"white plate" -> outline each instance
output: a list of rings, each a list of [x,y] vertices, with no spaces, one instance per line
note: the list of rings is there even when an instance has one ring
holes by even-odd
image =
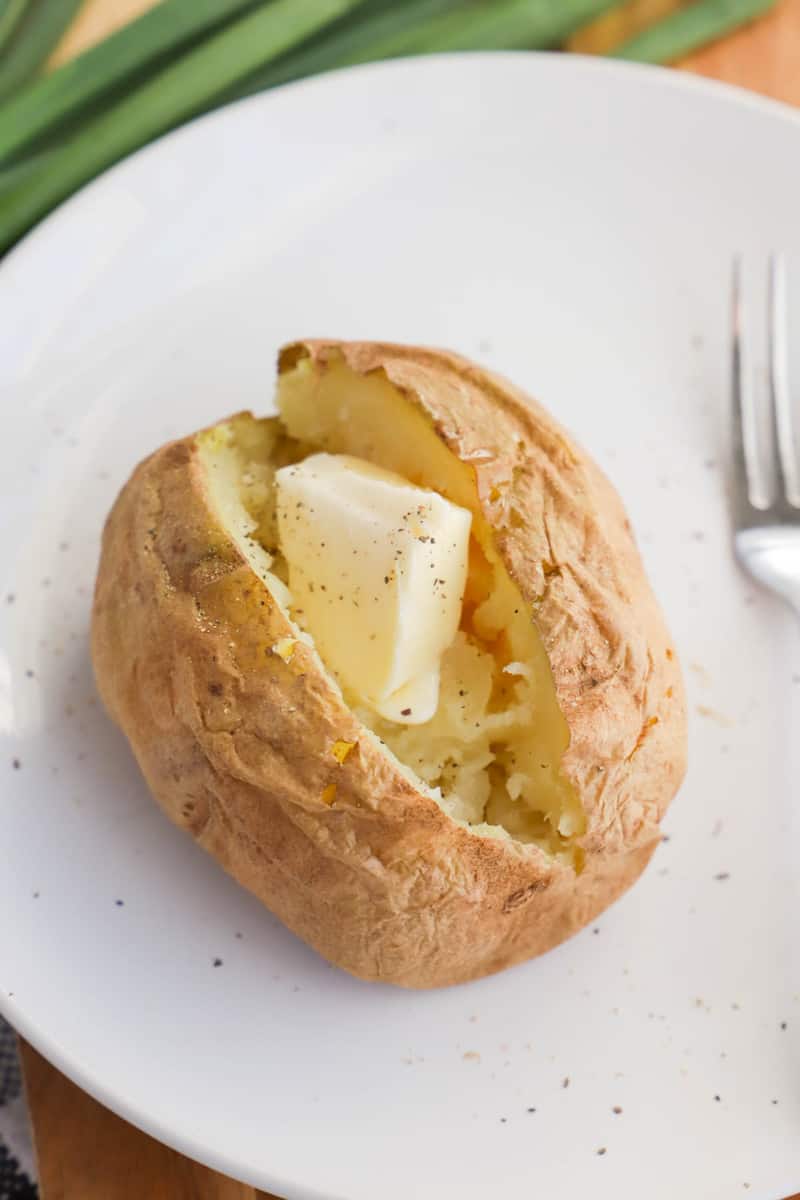
[[[131,159],[65,205],[0,266],[2,636],[0,640],[0,1000],[3,1011],[53,1061],[111,1107],[195,1158],[292,1199],[395,1200],[613,1196],[615,1200],[774,1198],[800,1188],[800,983],[795,941],[798,834],[790,830],[789,699],[800,670],[789,616],[738,574],[731,559],[723,487],[727,394],[726,291],[732,250],[744,250],[753,269],[774,244],[800,259],[800,123],[781,107],[661,72],[557,57],[485,55],[367,67],[257,98],[192,125]],[[627,502],[687,668],[692,714],[691,776],[666,823],[670,836],[640,884],[596,925],[543,959],[477,984],[428,995],[363,984],[327,967],[159,815],[122,740],[96,703],[86,644],[90,597],[103,514],[134,463],[157,444],[238,408],[268,406],[278,344],[307,334],[441,343],[488,362],[538,394],[612,473]]]

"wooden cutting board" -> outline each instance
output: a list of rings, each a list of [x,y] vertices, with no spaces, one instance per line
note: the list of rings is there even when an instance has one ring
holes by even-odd
[[[230,1179],[197,1164],[147,1136],[90,1098],[60,1073],[27,1044],[21,1046],[27,1095],[32,1119],[39,1172],[41,1200],[278,1200],[264,1193]]]
[[[42,1059],[30,1046],[22,1045],[23,1063],[40,1173],[41,1200],[278,1200],[200,1166],[148,1137],[98,1104]],[[800,0],[783,0],[765,18],[680,63],[681,69],[733,83],[800,107]],[[77,20],[53,55],[53,63],[65,61],[151,6],[156,0],[86,0]],[[800,1200],[799,1192],[786,1200]]]

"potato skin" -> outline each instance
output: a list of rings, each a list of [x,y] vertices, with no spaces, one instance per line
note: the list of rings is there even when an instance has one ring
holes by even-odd
[[[538,848],[470,833],[414,788],[367,736],[299,641],[288,663],[271,648],[293,630],[212,513],[194,436],[166,445],[137,467],[112,508],[104,532],[92,621],[92,652],[98,687],[109,712],[125,733],[160,806],[286,924],[330,961],[362,978],[424,989],[476,979],[547,951],[596,917],[639,876],[659,840],[658,822],[684,776],[686,748],[685,704],[678,661],[647,581],[619,498],[600,471],[543,409],[505,381],[448,352],[375,344],[311,341],[287,347],[280,356],[283,369],[307,355],[320,373],[334,354],[358,372],[380,371],[430,417],[446,446],[474,468],[481,503],[511,574],[532,610],[551,662],[558,698],[572,735],[563,766],[578,790],[588,816],[583,872],[547,859]],[[357,744],[341,766],[331,751],[339,739]]]

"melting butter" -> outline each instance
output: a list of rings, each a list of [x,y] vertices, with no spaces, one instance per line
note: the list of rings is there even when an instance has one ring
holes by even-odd
[[[467,576],[471,513],[432,491],[414,486],[400,476],[352,456],[319,453],[275,472],[279,540],[289,568],[289,584],[296,621],[312,636],[322,658],[357,702],[369,705],[384,718],[409,725],[427,722],[437,711],[441,656],[454,640],[459,624]]]

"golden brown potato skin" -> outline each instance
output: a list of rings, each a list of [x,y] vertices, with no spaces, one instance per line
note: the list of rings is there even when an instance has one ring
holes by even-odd
[[[294,931],[332,962],[363,978],[422,988],[469,981],[543,953],[591,921],[638,877],[659,840],[658,822],[684,775],[686,747],[685,705],[678,661],[648,583],[620,500],[601,472],[544,410],[502,379],[446,352],[375,344],[312,341],[288,347],[280,357],[284,368],[307,354],[321,373],[333,353],[359,372],[381,371],[431,418],[440,437],[457,456],[473,464],[482,506],[495,531],[497,543],[544,639],[572,741],[564,763],[589,816],[583,872],[550,861],[535,847],[473,834],[416,791],[369,739],[299,643],[289,663],[270,650],[292,628],[212,514],[206,500],[204,476],[193,436],[163,447],[138,467],[118,498],[106,524],[94,604],[91,648],[99,690],[109,711],[128,737],[147,782],[163,809]],[[330,751],[338,739],[359,743],[341,766]],[[321,797],[332,782],[337,786],[332,806]]]

